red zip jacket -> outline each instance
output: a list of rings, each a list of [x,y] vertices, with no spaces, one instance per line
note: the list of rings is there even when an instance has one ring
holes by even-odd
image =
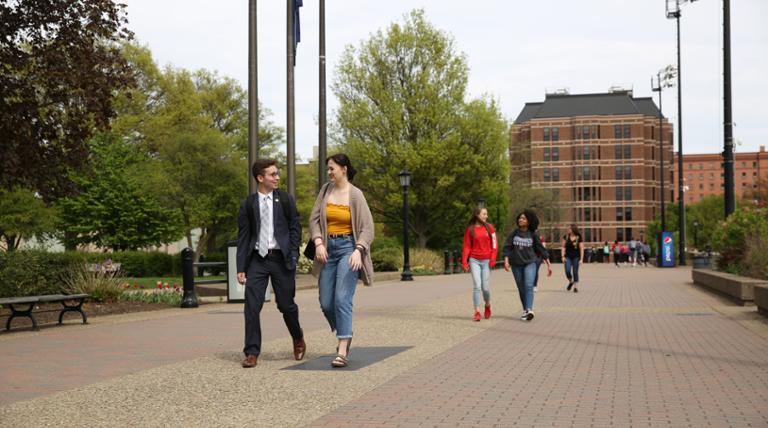
[[[462,265],[465,270],[469,269],[468,258],[471,257],[478,260],[490,260],[489,267],[494,267],[496,262],[498,247],[496,235],[494,227],[489,222],[487,231],[484,226],[468,226],[464,234],[462,253]],[[474,237],[472,238],[470,232],[471,228],[474,228]],[[491,233],[490,237],[488,233],[488,229]]]

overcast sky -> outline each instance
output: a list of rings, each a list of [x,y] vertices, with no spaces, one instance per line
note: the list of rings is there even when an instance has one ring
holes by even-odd
[[[444,0],[327,0],[326,5],[326,40],[329,121],[333,120],[337,103],[330,89],[338,59],[346,45],[357,46],[371,34],[404,17],[411,9],[424,8],[427,18],[435,27],[453,35],[457,50],[466,54],[469,67],[469,98],[489,94],[499,101],[505,119],[513,122],[526,102],[543,101],[546,90],[567,87],[572,94],[604,92],[613,85],[631,86],[636,97],[658,96],[650,90],[650,79],[661,67],[676,63],[675,21],[665,17],[665,0],[549,0],[537,1],[482,0],[470,1]],[[149,46],[158,64],[193,69],[205,68],[236,79],[247,89],[248,29],[248,0],[217,0],[127,0],[129,25],[140,43]],[[701,0],[681,6],[684,153],[718,153],[723,147],[722,64],[722,0]],[[760,145],[768,145],[768,41],[768,0],[740,0],[731,2],[733,111],[738,152],[756,151]],[[301,12],[301,34],[296,67],[296,148],[298,157],[308,159],[317,143],[318,79],[318,0],[305,0]],[[273,112],[272,121],[284,128],[286,115],[285,44],[286,0],[260,1],[258,5],[259,95],[263,104]],[[677,125],[677,89],[666,89],[663,96],[664,113]]]

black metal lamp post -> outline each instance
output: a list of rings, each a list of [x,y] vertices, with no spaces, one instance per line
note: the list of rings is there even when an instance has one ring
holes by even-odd
[[[656,79],[656,86],[651,77],[651,90],[659,93],[659,158],[660,166],[659,170],[660,188],[660,208],[661,232],[666,231],[665,199],[664,184],[664,176],[665,172],[664,168],[663,129],[662,96],[662,90],[666,87],[668,88],[674,85],[673,80],[677,72],[674,66],[670,65],[657,72]],[[657,257],[659,267],[662,263],[662,253],[661,249],[662,245],[661,238],[662,234],[660,232],[657,238],[658,248],[658,252]]]
[[[480,208],[485,208],[486,206],[486,200],[483,198],[478,198],[477,203],[477,207]]]
[[[408,237],[409,233],[408,208],[408,189],[411,184],[411,174],[406,168],[401,171],[398,176],[399,176],[400,184],[403,189],[403,218],[404,228],[403,232],[404,244],[403,248],[404,254],[404,259],[403,270],[401,276],[401,281],[413,281],[412,273],[410,272],[409,257],[409,242]]]

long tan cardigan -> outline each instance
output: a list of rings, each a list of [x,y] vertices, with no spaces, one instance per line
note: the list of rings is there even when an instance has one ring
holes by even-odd
[[[349,198],[353,236],[356,244],[364,247],[363,265],[360,277],[365,285],[373,285],[373,267],[370,255],[370,245],[374,238],[374,224],[370,210],[364,195],[361,190],[350,183]],[[327,228],[326,207],[328,198],[334,188],[334,184],[329,182],[322,187],[315,202],[309,221],[311,240],[310,245],[314,244],[314,240],[319,237],[327,247]],[[318,278],[324,264],[315,260],[313,265],[312,274]]]

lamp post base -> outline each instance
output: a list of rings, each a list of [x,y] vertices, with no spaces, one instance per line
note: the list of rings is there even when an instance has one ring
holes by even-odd
[[[412,273],[408,270],[404,270],[401,275],[401,281],[413,281],[413,277]]]

